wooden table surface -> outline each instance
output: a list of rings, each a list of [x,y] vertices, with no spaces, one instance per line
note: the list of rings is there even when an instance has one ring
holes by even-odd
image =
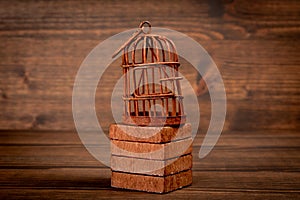
[[[111,198],[153,198],[216,199],[300,199],[300,69],[300,0],[295,0],[173,0],[141,1],[135,0],[115,1],[77,0],[55,1],[31,0],[27,1],[15,0],[0,0],[0,174],[0,199],[84,199]],[[80,141],[76,132],[72,112],[72,91],[75,78],[81,63],[91,50],[102,41],[117,33],[136,27],[142,20],[150,20],[153,26],[172,29],[186,34],[204,47],[218,66],[224,82],[227,98],[227,113],[222,135],[213,151],[201,161],[197,156],[203,137],[209,125],[211,113],[210,98],[208,92],[198,98],[201,114],[199,134],[194,142],[193,184],[189,187],[164,195],[150,194],[142,192],[127,191],[110,188],[110,169],[104,166],[90,155]],[[114,85],[122,73],[117,62],[111,65],[99,83],[96,94],[96,110],[101,126],[107,127],[114,122],[110,108],[110,94]],[[181,71],[193,85],[197,85],[195,71],[191,70],[187,63],[183,61]]]
[[[297,132],[244,132],[224,133],[214,149],[205,159],[199,159],[197,155],[203,138],[199,134],[194,141],[193,158],[193,185],[167,194],[153,194],[142,192],[114,189],[110,187],[110,169],[102,165],[90,155],[82,144],[76,133],[72,132],[14,132],[2,131],[0,135],[1,142],[0,147],[0,163],[1,169],[0,173],[1,199],[91,199],[110,198],[171,199],[179,198],[190,199],[300,199],[300,157],[299,150],[300,137]]]

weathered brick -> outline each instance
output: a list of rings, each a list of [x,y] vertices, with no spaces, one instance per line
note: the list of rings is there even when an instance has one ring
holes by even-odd
[[[177,140],[190,137],[192,136],[191,129],[191,124],[188,123],[180,127],[172,127],[168,126],[162,127],[149,127],[135,126],[120,124],[111,124],[109,134],[110,138],[115,140],[130,141],[138,142],[159,143],[164,143],[169,142],[173,140]]]
[[[192,138],[187,138],[185,139],[184,139],[167,143],[158,144],[152,143],[134,142],[114,140],[111,140],[111,154],[114,155],[124,156],[129,157],[142,158],[149,159],[164,160],[172,158],[179,157],[183,155],[191,153],[192,149]]]
[[[119,188],[136,190],[143,191],[158,193],[164,193],[168,192],[190,185],[192,182],[192,172],[193,171],[189,170],[188,171],[184,171],[179,173],[167,176],[159,177],[161,176],[154,176],[134,174],[119,172],[112,171],[111,186],[114,187]]]
[[[169,159],[164,161],[160,160],[153,160],[136,158],[128,157],[112,156],[111,159],[111,169],[114,171],[118,171],[132,173],[137,173],[149,175],[164,176],[177,173],[181,171],[184,171],[192,168],[192,156],[191,154],[187,154],[178,158]]]

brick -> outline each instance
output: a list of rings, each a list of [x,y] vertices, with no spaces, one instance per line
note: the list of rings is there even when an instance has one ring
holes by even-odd
[[[159,177],[161,176],[154,176],[134,174],[119,172],[112,171],[111,186],[117,188],[129,189],[134,190],[144,191],[158,193],[166,193],[183,187],[192,184],[192,172],[193,171],[189,170],[188,171],[184,171],[179,173],[167,176]]]
[[[149,127],[135,126],[120,124],[111,124],[109,134],[110,138],[115,140],[130,141],[138,142],[159,143],[164,143],[169,142],[173,140],[177,140],[190,137],[192,136],[191,127],[191,123],[187,123],[182,126],[178,128],[168,126],[162,127]]]
[[[132,142],[115,140],[111,140],[111,153],[112,155],[116,155],[128,157],[142,158],[147,159],[166,160],[172,158],[180,157],[180,156],[191,153],[192,151],[192,138],[186,138],[188,139],[184,139],[167,143],[159,144],[152,143]]]
[[[159,160],[154,160],[135,158],[128,157],[112,156],[111,159],[111,169],[114,171],[118,171],[132,173],[137,173],[149,175],[164,176],[165,176],[177,173],[181,171],[184,171],[192,168],[192,156],[191,154],[187,154],[178,158],[175,158],[163,161]]]

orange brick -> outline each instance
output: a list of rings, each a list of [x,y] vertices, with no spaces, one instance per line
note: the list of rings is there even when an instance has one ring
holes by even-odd
[[[131,157],[149,159],[164,160],[172,158],[179,157],[183,155],[191,153],[192,149],[192,138],[186,138],[188,139],[184,139],[167,143],[159,144],[152,143],[134,142],[123,141],[115,140],[111,140],[111,154],[114,155],[118,155],[120,156]]]
[[[192,168],[192,156],[191,154],[187,154],[178,158],[175,158],[163,161],[161,160],[153,160],[136,158],[128,157],[112,156],[111,159],[111,169],[114,171],[118,171],[132,173],[138,173],[143,174],[160,176],[164,176],[177,173],[181,171],[184,171]]]
[[[192,172],[193,171],[189,170],[188,171],[184,171],[179,173],[167,176],[159,177],[161,176],[154,176],[134,174],[119,172],[112,171],[111,186],[113,187],[127,189],[143,191],[158,193],[164,193],[172,191],[183,187],[192,184]]]
[[[168,126],[164,127],[147,127],[135,126],[120,124],[111,124],[109,134],[110,138],[115,140],[130,141],[138,142],[159,143],[164,143],[169,142],[173,140],[177,140],[190,137],[192,136],[191,129],[191,124],[188,123],[178,128]]]

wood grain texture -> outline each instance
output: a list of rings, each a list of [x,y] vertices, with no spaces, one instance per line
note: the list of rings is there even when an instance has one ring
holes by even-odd
[[[140,21],[147,19],[155,26],[170,28],[184,33],[196,40],[205,48],[215,61],[222,75],[226,89],[228,101],[228,112],[224,130],[299,130],[299,91],[300,81],[299,66],[300,2],[295,0],[282,1],[276,0],[252,1],[238,0],[190,1],[108,1],[89,1],[83,2],[74,0],[66,1],[24,1],[0,1],[0,109],[0,129],[13,130],[74,130],[74,125],[71,106],[73,85],[77,71],[82,61],[97,44],[110,36],[130,28],[135,28]],[[96,97],[96,107],[98,116],[106,116],[99,119],[102,126],[107,127],[114,121],[110,111],[110,94],[115,82],[122,73],[116,61],[106,72],[98,87]],[[201,110],[201,129],[205,130],[208,126],[210,118],[210,101],[207,95],[199,98]],[[191,82],[196,83],[196,74],[183,60],[182,72]]]
[[[205,158],[200,160],[197,155],[203,139],[200,133],[194,141],[193,158],[193,182],[191,186],[162,196],[147,193],[114,189],[110,187],[111,170],[107,167],[103,166],[88,153],[81,144],[80,140],[75,132],[13,132],[1,131],[0,136],[0,168],[0,199],[81,199],[108,198],[112,199],[119,198],[138,198],[142,199],[164,198],[168,199],[181,198],[200,199],[198,198],[220,199],[298,199],[300,195],[300,159],[299,148],[300,138],[298,132],[243,132],[232,132],[223,134],[213,151]]]

